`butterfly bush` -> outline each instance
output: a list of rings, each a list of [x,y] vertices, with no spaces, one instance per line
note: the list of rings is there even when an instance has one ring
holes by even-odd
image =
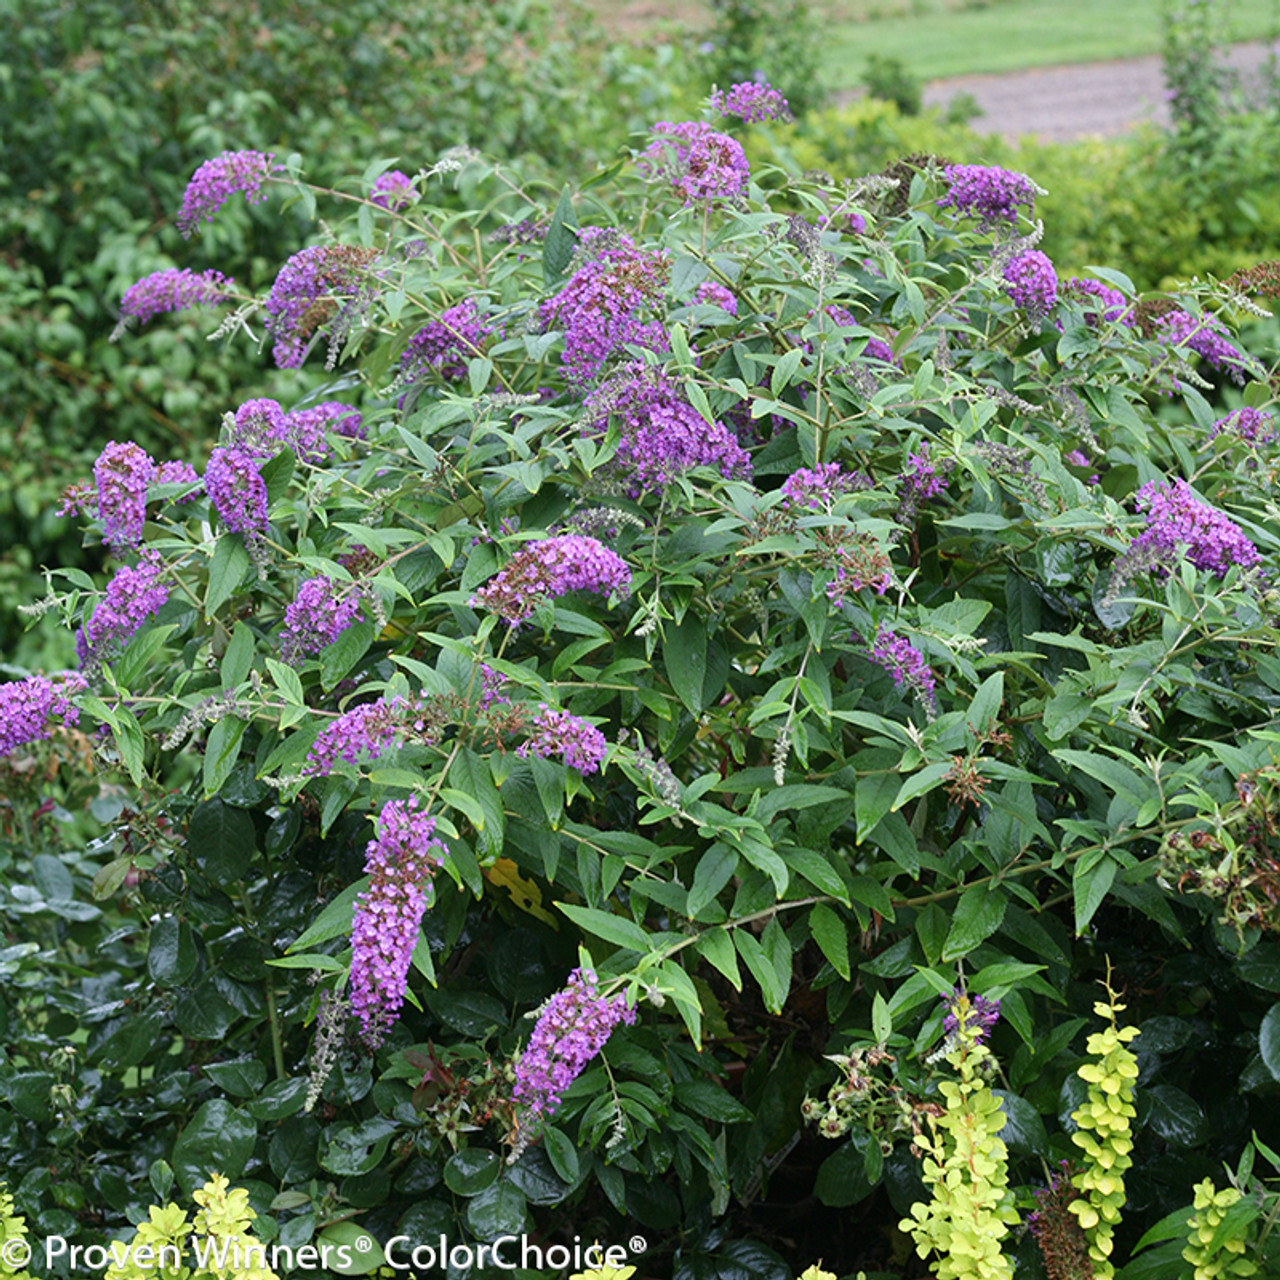
[[[168,600],[171,587],[165,582],[166,566],[154,552],[144,552],[137,565],[120,567],[108,584],[102,600],[89,612],[76,636],[77,655],[83,667],[94,667],[119,651]]]
[[[734,84],[726,91],[717,90],[712,93],[710,103],[712,110],[724,117],[736,117],[748,123],[766,120],[792,121],[793,116],[785,97],[767,82],[746,81]]]
[[[104,541],[114,548],[136,547],[142,540],[146,511],[148,486],[156,475],[156,462],[139,446],[131,442],[119,443],[112,440],[103,450],[94,464],[94,480],[97,492],[98,514],[103,526]]]
[[[994,166],[969,165],[948,165],[942,171],[949,188],[937,201],[938,208],[954,210],[958,216],[977,219],[982,227],[1016,226],[1021,210],[1029,219],[1034,211],[1036,196],[1043,192],[1027,175]]]
[[[373,181],[370,198],[373,203],[393,212],[399,212],[409,207],[416,195],[413,179],[399,170],[389,170]]]
[[[57,721],[69,727],[78,724],[80,712],[70,698],[87,689],[87,682],[81,673],[67,672],[53,677],[33,676],[23,680],[0,683],[0,757],[7,757],[21,748],[50,737]]]
[[[718,132],[703,121],[677,123],[661,122],[651,127],[653,138],[639,162],[641,170],[654,178],[667,181],[687,206],[735,202],[744,195],[749,178],[749,166],[741,144],[728,135]]]
[[[281,640],[281,655],[284,661],[293,664],[331,644],[359,618],[361,601],[349,586],[344,594],[335,597],[336,584],[325,575],[308,579],[299,585],[296,597],[285,610],[284,629]]]
[[[183,268],[168,268],[150,274],[137,281],[126,290],[120,302],[120,321],[112,336],[115,341],[125,332],[131,320],[144,324],[162,314],[219,304],[231,297],[236,281],[215,270],[197,272]]]
[[[212,504],[228,530],[252,536],[266,533],[268,500],[266,485],[257,468],[254,453],[240,446],[219,447],[212,451],[203,480]]]
[[[473,597],[471,604],[492,610],[513,625],[526,621],[541,604],[574,591],[587,591],[606,596],[613,592],[625,597],[630,589],[631,569],[619,556],[594,538],[565,534],[524,545],[488,584]]]
[[[607,741],[601,732],[584,720],[565,711],[552,709],[543,702],[531,717],[528,727],[531,735],[516,751],[521,756],[559,757],[567,765],[585,776],[599,771],[607,751]]]
[[[1005,292],[1031,319],[1040,319],[1047,316],[1057,302],[1058,286],[1057,274],[1049,258],[1039,250],[1030,250],[1014,255],[1005,266],[1003,274]]]
[[[245,149],[241,151],[224,151],[220,156],[206,161],[199,166],[188,184],[177,220],[180,231],[188,238],[197,231],[201,222],[210,221],[234,194],[243,193],[249,204],[260,203],[266,199],[264,187],[273,175],[283,171],[284,166],[275,162],[274,154]]]

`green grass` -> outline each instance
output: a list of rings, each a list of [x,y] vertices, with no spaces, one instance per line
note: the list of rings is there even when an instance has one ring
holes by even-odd
[[[839,0],[828,11],[825,67],[832,83],[842,87],[859,81],[869,52],[900,59],[914,74],[926,79],[968,74],[1001,72],[1050,65],[1133,57],[1161,52],[1160,6],[1157,0],[995,0],[982,7],[958,8],[938,0]],[[1270,37],[1277,17],[1277,0],[1235,0],[1228,8],[1229,38],[1234,42]]]

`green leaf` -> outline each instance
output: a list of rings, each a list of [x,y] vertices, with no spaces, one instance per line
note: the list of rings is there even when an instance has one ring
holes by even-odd
[[[869,775],[858,779],[855,791],[855,811],[857,826],[856,842],[860,844],[892,809],[894,801],[901,787],[900,777],[894,771]]]
[[[605,911],[556,901],[556,907],[584,930],[618,946],[645,954],[651,950],[650,939],[643,929],[633,921]]]
[[[489,1034],[494,1028],[505,1029],[508,1024],[507,1006],[487,992],[464,987],[455,982],[442,987],[426,990],[423,1001],[434,1015],[453,1029],[467,1036],[481,1038]]]
[[[445,1165],[443,1177],[446,1186],[456,1194],[470,1197],[477,1195],[495,1183],[501,1170],[501,1160],[495,1151],[474,1147],[464,1149],[454,1154]]]
[[[203,1069],[205,1075],[212,1080],[223,1092],[236,1097],[254,1098],[266,1083],[267,1071],[266,1066],[255,1059],[246,1057],[227,1062],[207,1064]],[[250,1115],[255,1114],[249,1106]]]
[[[386,1260],[380,1246],[374,1237],[353,1221],[344,1221],[325,1226],[316,1239],[316,1245],[323,1250],[324,1269],[342,1276],[358,1276],[367,1274],[384,1265]]]
[[[1064,749],[1058,749],[1052,752],[1055,758],[1101,782],[1119,797],[1140,808],[1148,798],[1159,797],[1150,779],[1139,776],[1132,768],[1113,758],[1095,753]]]
[[[179,1136],[173,1148],[171,1162],[177,1181],[188,1198],[216,1172],[234,1180],[242,1173],[253,1151],[257,1136],[256,1124],[251,1118],[224,1100],[212,1098],[200,1107]]]
[[[241,879],[252,862],[255,849],[254,822],[247,812],[215,798],[198,805],[193,811],[188,825],[187,850],[195,865],[212,881],[221,887],[230,887]]]
[[[255,637],[251,628],[244,621],[236,622],[232,638],[223,655],[221,666],[222,684],[223,691],[229,691],[238,687],[246,678],[252,665],[255,646]]]
[[[1076,933],[1081,935],[1106,896],[1115,878],[1119,863],[1109,856],[1105,856],[1095,863],[1089,864],[1084,858],[1077,862],[1073,871],[1073,890]]]
[[[891,807],[896,812],[911,800],[937,787],[944,779],[952,767],[950,760],[927,765],[903,782],[899,789]]]
[[[580,1176],[580,1165],[577,1150],[572,1141],[563,1131],[550,1126],[545,1126],[543,1132],[543,1143],[550,1161],[557,1174],[568,1184],[576,1186]]]
[[[1264,1064],[1274,1080],[1280,1083],[1280,1001],[1271,1006],[1261,1023],[1259,1033],[1259,1050]]]
[[[993,1094],[999,1099],[1006,1118],[1003,1128],[999,1131],[1001,1138],[1015,1154],[1049,1156],[1050,1152],[1049,1139],[1042,1119],[1038,1111],[1027,1101],[1019,1095],[1000,1089],[992,1089]]]
[[[211,561],[204,605],[205,618],[211,618],[223,603],[236,592],[251,567],[251,560],[241,534],[228,532],[219,538]]]
[[[259,1092],[256,1097],[246,1105],[246,1110],[256,1119],[266,1121],[279,1121],[302,1111],[308,1090],[308,1079],[301,1077],[284,1080],[274,1080]]]
[[[750,1123],[754,1118],[753,1113],[723,1088],[709,1079],[681,1082],[677,1094],[677,1099],[681,1109],[692,1115],[718,1122],[729,1124]]]
[[[211,797],[217,793],[230,775],[238,761],[247,722],[237,717],[226,716],[216,722],[209,732],[203,760],[203,784],[205,797]]]
[[[668,623],[666,627],[663,654],[664,667],[673,688],[684,704],[696,717],[703,709],[703,693],[707,669],[707,634],[704,622],[690,611],[680,623]]]
[[[827,959],[846,982],[851,979],[847,929],[844,922],[832,908],[822,902],[813,907],[809,921],[813,936]]]
[[[375,637],[374,624],[367,620],[360,620],[343,630],[335,641],[322,649],[319,656],[322,684],[325,692],[331,692],[336,685],[347,676],[369,649]]]
[[[451,770],[451,776],[457,787],[473,799],[480,809],[480,823],[476,824],[474,812],[468,815],[477,830],[480,852],[484,855],[495,857],[502,855],[505,829],[505,816],[502,802],[487,759],[466,747],[459,749]]]
[[[198,954],[193,933],[188,925],[174,916],[164,916],[152,925],[149,936],[147,959],[148,973],[157,984],[164,986],[176,986],[184,984],[193,973],[198,962]]]
[[[1191,1096],[1171,1085],[1156,1085],[1145,1090],[1145,1096],[1149,1105],[1146,1122],[1151,1131],[1171,1146],[1177,1148],[1192,1148],[1203,1144],[1209,1136],[1209,1126],[1203,1110]]]
[[[745,929],[734,929],[734,939],[738,952],[760,987],[766,1008],[774,1014],[780,1014],[789,991],[789,983],[782,980],[780,969],[774,962],[774,955],[766,953],[761,941]],[[787,973],[790,973],[790,956],[788,950],[787,961]],[[769,923],[776,924],[776,918]]]
[[[577,222],[569,187],[566,183],[563,189],[544,238],[542,264],[544,283],[548,289],[555,288],[566,273],[577,244]]]
[[[468,1226],[479,1240],[493,1240],[499,1237],[517,1237],[523,1232],[526,1222],[527,1201],[524,1193],[510,1182],[496,1183],[472,1199],[465,1210]]]
[[[735,948],[729,932],[723,929],[715,928],[701,932],[695,948],[720,971],[731,983],[736,990],[741,991],[742,983]]]
[[[288,954],[305,951],[331,939],[351,932],[354,916],[355,898],[369,887],[370,879],[366,876],[344,890],[327,905],[316,919],[287,949]]]
[[[877,991],[874,996],[872,1007],[872,1032],[878,1044],[882,1045],[886,1043],[892,1033],[892,1016],[888,1003],[881,992]]]
[[[686,912],[689,918],[696,919],[707,904],[713,901],[735,873],[738,865],[739,853],[722,842],[717,842],[702,855],[694,874],[694,878],[687,897]]]
[[[952,923],[940,958],[946,963],[964,957],[999,928],[1004,916],[1007,900],[1003,892],[985,885],[974,885],[965,890],[961,895],[952,918]]]
[[[145,748],[143,733],[140,726],[132,711],[122,705],[115,710],[115,738],[117,747],[135,786],[143,787],[145,778],[144,758]]]

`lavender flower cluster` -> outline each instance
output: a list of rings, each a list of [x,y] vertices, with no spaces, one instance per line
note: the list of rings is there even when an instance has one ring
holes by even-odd
[[[118,339],[132,319],[144,324],[158,315],[203,306],[213,306],[225,301],[234,287],[234,280],[215,270],[196,272],[188,269],[168,268],[147,275],[130,286],[123,295],[120,306],[121,319],[111,336],[112,340]]]
[[[284,166],[275,162],[274,154],[246,150],[237,152],[227,151],[201,164],[187,186],[177,224],[184,237],[189,238],[203,221],[210,221],[234,193],[243,192],[249,204],[260,203],[267,198],[262,189],[274,173],[283,171]]]
[[[1035,200],[1041,189],[1026,175],[996,166],[968,165],[949,165],[944,168],[943,176],[949,185],[948,191],[937,201],[938,207],[954,209],[960,216],[976,218],[984,230],[1000,224],[1013,226],[1017,223],[1020,209],[1025,209],[1028,218],[1033,214]]]
[[[242,446],[216,447],[212,452],[205,472],[205,486],[211,502],[227,529],[251,537],[265,534],[267,527],[268,496],[266,486],[255,464],[255,455]]]
[[[371,202],[392,212],[400,212],[409,207],[416,197],[416,192],[412,178],[398,170],[389,170],[373,181],[370,197]]]
[[[1274,443],[1278,437],[1273,425],[1273,415],[1249,406],[1245,406],[1228,414],[1214,423],[1208,438],[1209,443],[1222,435],[1229,435],[1251,446],[1258,447]]]
[[[513,625],[526,621],[541,604],[575,590],[585,590],[604,595],[615,592],[624,597],[630,592],[631,569],[618,555],[594,538],[577,535],[562,535],[529,543],[516,552],[508,562],[470,601],[472,607],[481,606],[493,611]]]
[[[370,1049],[380,1046],[403,1005],[409,967],[422,920],[432,896],[431,882],[448,849],[434,834],[435,820],[415,807],[413,801],[388,800],[377,819],[377,838],[367,845],[365,871],[370,878],[369,888],[357,897],[352,932],[352,958],[350,974],[351,1009],[360,1024],[363,1038]]]
[[[440,320],[431,320],[413,335],[401,358],[401,379],[406,384],[417,383],[430,369],[446,381],[457,381],[467,376],[469,360],[483,354],[485,340],[495,331],[481,319],[475,300],[469,298],[441,312]]]
[[[564,329],[563,367],[570,381],[582,385],[596,379],[610,356],[628,343],[663,354],[670,345],[664,326],[656,320],[644,320],[645,314],[659,307],[669,278],[669,262],[663,255],[641,251],[625,233],[589,227],[581,233],[579,248],[580,262],[561,289],[542,303],[538,314],[543,327]]]
[[[399,737],[406,717],[413,708],[402,699],[394,698],[389,701],[382,699],[357,705],[329,722],[320,732],[310,747],[301,767],[303,776],[325,777],[330,775],[339,761],[354,765],[366,758],[374,762],[394,745]]]
[[[694,299],[696,304],[715,306],[736,318],[738,314],[738,305],[736,297],[729,289],[715,281],[704,281],[697,286]]]
[[[94,479],[97,491],[98,513],[103,525],[103,540],[115,550],[138,546],[142,541],[146,512],[148,486],[156,476],[156,466],[152,458],[136,443],[110,441],[94,463]]]
[[[302,249],[287,259],[277,275],[264,305],[268,317],[267,328],[274,338],[273,357],[279,368],[297,368],[302,366],[310,337],[325,324],[345,315],[349,323],[372,299],[374,286],[369,281],[367,269],[377,254],[376,250],[344,245],[319,245]],[[343,324],[330,334],[331,343],[346,335]]]
[[[518,1062],[513,1097],[536,1116],[549,1116],[559,1105],[566,1090],[604,1046],[618,1024],[634,1025],[636,1014],[622,994],[607,998],[599,995],[596,976],[590,969],[574,969],[563,990],[555,994],[541,1011],[529,1041]]]
[[[948,462],[936,467],[930,457],[928,445],[922,445],[919,450],[908,455],[906,466],[901,476],[901,496],[904,504],[910,504],[914,511],[915,504],[935,498],[945,490],[951,466]]]
[[[294,665],[332,643],[359,618],[361,601],[353,589],[343,596],[335,596],[335,584],[328,576],[318,576],[306,580],[299,587],[294,600],[286,607],[280,653],[285,662]]]
[[[258,459],[269,458],[285,447],[292,449],[299,459],[314,463],[325,461],[330,452],[325,436],[330,431],[349,438],[361,438],[364,434],[363,418],[357,408],[340,402],[328,401],[304,409],[286,412],[276,400],[259,398],[244,402],[235,413],[229,433],[231,445]]]
[[[59,718],[65,726],[78,724],[79,710],[69,699],[86,688],[84,676],[68,672],[53,677],[33,676],[23,680],[0,683],[0,757],[7,757],[22,747],[51,737],[52,721]]]
[[[950,1040],[979,1044],[984,1042],[999,1019],[1000,1001],[979,996],[971,996],[962,988],[956,988],[944,1001],[946,1012],[943,1022],[943,1029]]]
[[[1092,309],[1097,313],[1093,320],[1099,316],[1106,324],[1121,321],[1132,326],[1133,318],[1126,298],[1120,291],[1097,280],[1089,278],[1071,277],[1065,282],[1064,291],[1082,301],[1095,304]]]
[[[1050,259],[1040,251],[1028,250],[1011,257],[1003,270],[1004,290],[1011,300],[1034,320],[1042,319],[1052,310],[1057,300],[1058,284],[1057,274]]]
[[[1202,501],[1186,481],[1179,478],[1170,486],[1160,481],[1151,481],[1140,488],[1136,496],[1138,507],[1147,511],[1148,527],[1136,538],[1122,558],[1127,561],[1134,557],[1153,558],[1163,565],[1176,562],[1180,548],[1185,548],[1186,559],[1196,567],[1223,578],[1233,564],[1248,568],[1260,563],[1260,553],[1240,527],[1223,514]]]
[[[1235,382],[1243,384],[1247,357],[1227,339],[1225,327],[1214,317],[1209,315],[1195,316],[1183,310],[1174,309],[1156,317],[1153,323],[1153,335],[1172,346],[1184,346],[1198,355],[1215,368],[1226,369]]]
[[[607,752],[607,741],[603,733],[586,721],[565,711],[552,709],[542,702],[529,722],[530,738],[517,749],[517,755],[525,759],[531,754],[544,758],[559,757],[566,764],[585,776],[598,771]]]
[[[782,486],[783,499],[780,505],[785,510],[804,508],[815,510],[830,508],[841,495],[870,488],[872,481],[863,473],[845,471],[838,462],[830,462],[813,469],[800,468],[789,476]]]
[[[744,194],[749,180],[749,165],[742,147],[735,139],[714,130],[704,121],[660,122],[651,127],[652,141],[637,161],[637,167],[647,178],[667,180],[687,207],[738,201]]]
[[[86,619],[76,638],[77,654],[82,667],[92,668],[118,652],[149,618],[159,611],[168,600],[169,588],[163,583],[164,565],[154,553],[144,553],[136,567],[124,566],[117,570],[108,584],[104,597]]]
[[[871,660],[890,674],[897,689],[911,692],[918,696],[931,718],[936,712],[936,679],[924,655],[905,638],[883,626],[878,629],[870,653]]]
[[[631,497],[666,486],[672,478],[696,466],[711,467],[727,478],[750,476],[751,461],[729,429],[719,422],[709,424],[661,372],[636,363],[622,370],[585,404],[586,435],[603,436],[612,417],[619,425],[621,433],[613,465],[624,475]]]
[[[790,121],[794,118],[786,98],[766,81],[747,81],[734,84],[726,92],[715,88],[710,98],[710,107],[724,118],[735,117],[747,123],[772,119]]]

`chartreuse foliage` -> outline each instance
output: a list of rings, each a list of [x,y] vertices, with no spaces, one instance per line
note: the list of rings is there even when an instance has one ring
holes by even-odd
[[[106,581],[55,570],[46,612],[92,631],[73,730],[117,795],[100,844],[36,858],[10,848],[0,1151],[20,1207],[40,1230],[94,1235],[146,1217],[146,1173],[163,1158],[188,1196],[219,1172],[246,1192],[258,1238],[296,1247],[336,1230],[481,1243],[525,1230],[617,1242],[643,1228],[652,1273],[786,1278],[811,1265],[917,1274],[907,1237],[871,1228],[906,1217],[947,1258],[963,1243],[991,1276],[1040,1265],[1034,1238],[1010,1227],[1052,1158],[1087,1156],[1075,1188],[1098,1261],[1120,1266],[1151,1223],[1179,1214],[1175,1234],[1152,1238],[1181,1257],[1193,1188],[1251,1142],[1274,1142],[1280,1050],[1276,757],[1277,524],[1267,367],[1213,317],[1236,297],[1206,286],[1176,298],[1139,298],[1119,270],[1022,310],[1005,291],[1010,259],[1030,251],[1030,182],[905,166],[886,176],[786,183],[787,215],[774,209],[778,172],[747,174],[729,139],[688,127],[635,163],[548,192],[476,157],[450,157],[392,208],[368,198],[387,161],[332,189],[309,185],[301,156],[268,179],[266,215],[286,204],[308,229],[265,312],[240,311],[227,328],[306,344],[306,404],[351,402],[364,426],[304,437],[300,418],[260,405],[229,422],[207,482],[157,480],[135,456],[110,501],[145,503],[140,546],[117,546]],[[518,1086],[535,1013],[577,967],[583,1008],[610,1010],[603,1048],[571,1082],[562,1069],[589,1035],[548,1065],[563,1101],[538,1109]],[[401,923],[424,904],[396,898],[394,830],[433,818],[432,905],[370,960],[370,898]],[[1123,1030],[1087,1031],[1104,954],[1140,1031],[1137,1090]],[[346,995],[401,984],[406,1002],[385,1039],[343,1019]],[[943,998],[1001,1014],[983,1054],[945,1042]],[[44,686],[5,690],[13,768],[54,749],[14,727]],[[332,611],[300,625],[300,587],[325,577]],[[103,490],[82,497],[89,543],[100,541]],[[758,1202],[808,1215],[782,1232]],[[1248,1204],[1264,1204],[1250,1168],[1236,1175]],[[120,586],[146,578],[145,609]]]

